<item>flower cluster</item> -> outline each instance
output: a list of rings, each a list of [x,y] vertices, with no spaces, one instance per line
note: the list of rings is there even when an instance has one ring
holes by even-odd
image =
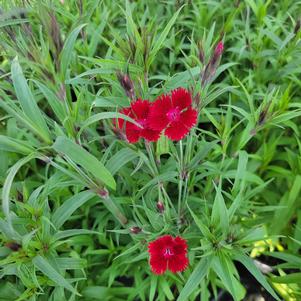
[[[148,249],[150,256],[150,264],[152,272],[158,275],[163,274],[167,269],[174,273],[180,272],[184,271],[187,267],[189,263],[187,256],[187,245],[186,240],[178,236],[175,238],[169,235],[166,235],[159,238],[154,241],[149,243]]]
[[[143,100],[139,99],[131,103],[131,106],[123,109],[119,112],[133,118],[138,125],[119,118],[117,123],[119,128],[124,131],[127,139],[130,143],[137,143],[142,137],[148,141],[157,141],[163,132],[170,140],[177,141],[183,139],[188,134],[190,130],[197,122],[197,111],[192,106],[192,98],[190,93],[184,88],[179,88],[172,91],[171,94],[165,94],[160,96],[152,103],[147,100]]]

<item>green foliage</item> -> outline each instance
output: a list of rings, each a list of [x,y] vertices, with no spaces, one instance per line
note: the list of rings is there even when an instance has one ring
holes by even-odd
[[[43,301],[78,300],[220,300],[221,296],[235,300],[250,300],[250,286],[245,279],[257,282],[256,291],[277,300],[300,300],[301,296],[301,204],[300,78],[301,49],[300,18],[301,9],[299,1],[212,1],[109,1],[105,0],[25,1],[1,1],[0,24],[1,47],[0,84],[0,173],[2,210],[0,216],[0,301],[17,300]],[[181,142],[173,142],[162,136],[157,143],[128,144],[116,128],[116,117],[140,126],[134,119],[120,113],[120,109],[129,105],[130,101],[118,80],[117,72],[129,75],[137,98],[153,100],[159,95],[180,87],[190,88],[199,112],[198,124]],[[184,273],[155,275],[150,270],[147,243],[165,234],[184,237],[188,243],[189,266]],[[219,40],[224,40],[224,51],[216,66],[206,69]],[[156,206],[159,200],[165,208],[161,213]]]

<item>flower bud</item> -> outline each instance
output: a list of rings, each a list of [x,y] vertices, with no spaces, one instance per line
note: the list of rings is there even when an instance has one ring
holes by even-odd
[[[269,108],[271,104],[271,100],[263,109],[260,113],[257,123],[257,125],[261,126],[262,125],[265,123],[268,116],[268,114]]]
[[[131,233],[134,234],[138,234],[143,230],[141,228],[137,226],[134,226],[130,228]]]
[[[220,57],[223,52],[224,48],[224,45],[222,41],[220,41],[217,45],[215,49],[214,54],[215,56]]]
[[[134,87],[133,83],[128,74],[124,74],[120,72],[117,72],[117,77],[119,82],[123,88],[127,96],[131,99],[135,99],[135,96]]]
[[[15,242],[9,242],[5,244],[5,246],[15,252],[19,250],[20,247],[21,249],[21,245]]]
[[[105,188],[101,188],[103,189],[99,189],[97,192],[100,197],[104,199],[107,199],[109,197],[109,193],[107,189]]]
[[[162,214],[165,210],[164,204],[160,201],[158,201],[156,206],[157,206],[158,211]]]
[[[219,63],[220,58],[224,50],[224,45],[222,41],[220,41],[215,48],[214,52],[212,55],[210,60],[206,66],[201,77],[201,82],[202,86],[209,82],[213,77],[215,73]]]

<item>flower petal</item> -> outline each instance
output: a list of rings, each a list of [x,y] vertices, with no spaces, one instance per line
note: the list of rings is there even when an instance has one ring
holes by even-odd
[[[144,138],[149,141],[157,141],[160,137],[161,131],[152,130],[152,129],[147,128],[141,131],[141,136]]]
[[[197,118],[197,112],[196,110],[192,108],[188,108],[187,110],[181,113],[179,121],[172,122],[165,131],[165,135],[172,140],[177,141],[178,141],[184,138],[188,133],[192,127],[196,124]]]
[[[196,124],[197,120],[197,110],[193,109],[194,108],[189,107],[186,111],[182,112],[180,118],[180,122],[182,122],[189,130]]]
[[[170,139],[174,141],[178,141],[182,139],[188,134],[189,130],[188,128],[184,126],[182,122],[178,121],[174,122],[173,121],[165,131],[165,135]]]
[[[138,120],[139,119],[145,119],[149,116],[150,102],[146,100],[143,100],[139,99],[134,102],[131,103],[132,112],[133,112],[134,119]]]
[[[119,130],[120,129],[123,129],[124,125],[127,122],[124,119],[120,118],[118,118],[116,123],[116,120],[114,120],[114,125],[118,125]],[[120,113],[125,115],[129,116],[131,112],[131,108],[129,107],[125,108],[124,107],[121,111],[120,109]]]
[[[173,251],[175,255],[186,255],[188,246],[186,240],[178,236],[174,239],[173,244],[174,244],[173,248]]]
[[[190,92],[183,88],[179,88],[172,91],[172,103],[174,107],[178,107],[182,110],[188,107],[192,104],[192,98]]]
[[[167,261],[164,257],[160,256],[152,256],[150,259],[150,264],[152,272],[158,275],[162,274],[166,271],[167,267]]]
[[[167,127],[169,121],[167,117],[167,115],[168,111],[172,108],[171,97],[168,95],[161,95],[161,96],[157,98],[150,108],[150,112],[148,121],[149,127],[155,130],[159,130],[160,131]]]
[[[150,255],[156,255],[163,256],[165,249],[168,246],[173,246],[173,237],[169,235],[165,235],[149,243],[148,248]]]
[[[169,259],[168,262],[168,268],[171,272],[175,273],[184,271],[188,266],[189,262],[188,257],[187,259],[186,255],[177,255],[179,256],[174,256]]]
[[[141,128],[129,122],[126,122],[126,129],[125,131],[127,139],[130,143],[134,143],[138,142],[141,136]]]

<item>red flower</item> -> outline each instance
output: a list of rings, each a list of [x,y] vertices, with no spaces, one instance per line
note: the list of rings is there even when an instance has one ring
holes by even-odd
[[[192,108],[192,98],[190,93],[186,89],[182,88],[177,89],[172,91],[171,95],[163,95],[158,98],[153,104],[150,111],[149,121],[149,125],[152,129],[156,130],[161,131],[165,129],[165,135],[172,140],[178,141],[184,138],[188,133],[192,127],[196,124],[197,118],[197,111]]]
[[[144,138],[149,141],[157,141],[160,136],[160,131],[156,130],[150,128],[148,124],[148,120],[150,108],[150,102],[146,100],[139,99],[131,103],[131,106],[123,109],[119,112],[130,117],[136,121],[141,127],[138,126],[132,123],[120,118],[118,120],[118,125],[120,129],[125,130],[125,132],[127,139],[130,143],[134,143],[138,142],[140,138]]]
[[[150,256],[150,264],[152,272],[159,275],[164,273],[167,269],[174,273],[180,272],[184,271],[187,267],[189,263],[187,256],[187,245],[186,240],[178,236],[175,238],[169,235],[166,235],[159,238],[154,241],[149,243],[148,249]]]

